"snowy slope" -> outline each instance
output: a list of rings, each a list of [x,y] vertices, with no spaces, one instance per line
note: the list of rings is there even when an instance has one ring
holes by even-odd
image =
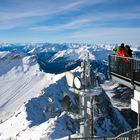
[[[35,96],[38,96],[41,91],[44,87],[46,83],[46,76],[44,73],[40,72],[38,64],[37,64],[35,56],[23,56],[11,53],[10,53],[2,52],[4,53],[0,53],[0,78],[0,120],[4,121],[5,120],[9,118],[23,103],[29,99],[30,99]]]
[[[67,115],[63,111],[63,108],[60,103],[60,100],[63,99],[63,93],[68,91],[68,87],[64,84],[66,84],[66,81],[62,78],[64,77],[64,73],[62,74],[56,75],[50,74],[46,74],[46,79],[45,83],[46,83],[44,91],[42,94],[38,94],[36,97],[35,93],[30,100],[26,101],[14,115],[6,121],[1,124],[0,127],[0,139],[4,140],[9,138],[14,139],[16,138],[22,140],[31,140],[29,139],[38,140],[44,137],[48,139],[61,138],[75,132],[78,126],[71,118]],[[49,106],[48,101],[48,97],[52,97],[55,101],[52,106],[56,107],[54,108],[59,108],[60,111],[63,112],[60,116],[57,117],[53,116],[47,112],[46,111],[47,106]],[[69,95],[72,101],[74,99],[73,95]],[[27,99],[28,94],[24,93]]]
[[[0,60],[10,53],[11,52],[5,51],[1,52],[0,53]]]

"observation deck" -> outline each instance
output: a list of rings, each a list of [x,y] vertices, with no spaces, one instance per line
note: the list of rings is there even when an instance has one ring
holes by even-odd
[[[133,58],[127,57],[120,57],[119,55],[119,57],[115,55],[109,55],[109,74],[113,80],[114,80],[120,83],[121,84],[122,84],[131,88],[140,92],[140,59]]]

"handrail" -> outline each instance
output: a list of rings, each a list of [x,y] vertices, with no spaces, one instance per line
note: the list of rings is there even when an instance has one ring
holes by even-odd
[[[129,131],[123,133],[114,138],[113,140],[140,140],[140,127],[138,128],[136,128]]]
[[[76,137],[78,138],[74,137],[76,138],[73,137],[73,139],[70,135],[69,137],[69,140],[113,140],[113,137],[109,136],[99,136],[95,137],[97,136],[93,137]]]
[[[103,136],[99,137],[101,136],[97,137],[99,136],[93,138],[89,137],[83,138],[85,137],[76,137],[78,138],[74,137],[76,138],[69,136],[69,140],[94,140],[92,139],[97,140],[140,140],[140,127],[133,129],[126,132],[122,133],[119,135],[115,137],[107,136]]]

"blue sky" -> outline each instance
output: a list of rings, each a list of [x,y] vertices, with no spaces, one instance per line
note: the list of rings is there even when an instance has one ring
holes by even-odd
[[[26,43],[35,42],[45,42],[60,43],[74,42],[81,43],[79,42],[88,43],[96,43],[94,44],[103,43],[119,43],[123,42],[127,44],[136,44],[140,45],[140,0],[0,0],[0,43],[17,43],[22,42],[20,43],[28,42]]]

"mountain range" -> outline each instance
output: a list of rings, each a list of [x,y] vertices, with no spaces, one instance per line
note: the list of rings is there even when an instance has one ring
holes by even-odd
[[[102,95],[98,97],[100,102],[95,105],[94,110],[94,130],[96,136],[114,136],[135,127],[137,122],[132,120],[136,120],[136,114],[130,110],[130,100],[133,96],[132,90],[126,87],[120,85],[114,81],[109,80],[108,75],[108,55],[114,54],[113,49],[116,45],[100,45],[80,44],[76,43],[66,44],[36,43],[38,44],[0,44],[0,123],[0,139],[4,140],[9,139],[29,140],[31,139],[35,140],[44,139],[67,139],[69,135],[73,134],[79,131],[79,122],[73,113],[77,113],[77,100],[74,94],[70,91],[65,78],[65,72],[70,71],[74,74],[80,73],[81,69],[81,61],[85,59],[88,52],[92,70],[105,77],[105,82],[100,86],[103,88]],[[65,96],[69,97],[68,98],[67,102],[71,104],[71,113],[67,111],[63,103]],[[137,58],[139,58],[140,52],[139,54],[140,46],[131,46],[132,49],[135,53]]]

